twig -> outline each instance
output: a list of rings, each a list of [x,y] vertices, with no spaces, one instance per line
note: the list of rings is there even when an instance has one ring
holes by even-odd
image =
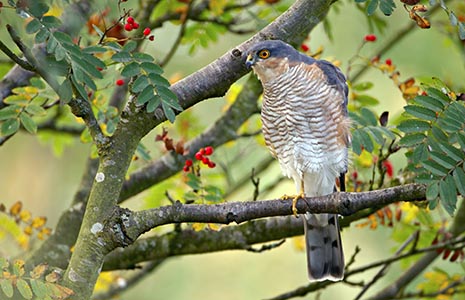
[[[367,284],[363,286],[363,288],[359,293],[354,299],[356,300],[361,299],[361,297],[365,294],[367,290],[371,287],[381,278],[385,275],[385,272],[392,262],[389,262],[384,265],[373,277]],[[415,250],[416,246],[419,236],[419,231],[417,230],[405,241],[404,242],[395,253],[395,255],[399,255],[413,240],[413,246],[410,252],[412,252]]]
[[[254,186],[253,201],[256,201],[258,198],[259,194],[259,190],[260,178],[255,178],[255,170],[253,167],[252,172],[250,178],[251,181]]]
[[[262,245],[260,248],[256,249],[251,246],[246,247],[245,250],[255,253],[260,253],[266,251],[271,250],[280,246],[285,243],[286,240],[284,239],[281,240],[275,243],[265,244],[267,245]]]
[[[413,299],[426,298],[438,298],[438,296],[443,295],[454,295],[458,293],[465,293],[465,290],[458,290],[454,288],[460,287],[461,284],[465,283],[465,276],[453,281],[445,287],[435,292],[425,293],[421,291],[414,293],[405,293],[397,297],[391,298],[393,300],[404,299],[415,298]]]
[[[32,72],[36,72],[35,67],[28,62],[24,60],[23,60],[17,56],[1,41],[0,42],[0,50],[6,54],[9,58],[24,69]]]

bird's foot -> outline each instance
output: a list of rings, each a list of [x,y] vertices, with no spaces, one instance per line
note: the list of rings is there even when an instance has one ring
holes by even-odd
[[[287,200],[292,199],[292,210],[293,214],[297,219],[298,217],[298,213],[296,205],[297,205],[297,201],[300,199],[303,199],[305,196],[303,192],[299,193],[301,194],[291,196],[287,195],[284,195],[280,198],[283,200]]]

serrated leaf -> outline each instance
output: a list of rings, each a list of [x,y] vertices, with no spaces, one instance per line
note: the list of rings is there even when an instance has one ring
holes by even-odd
[[[158,95],[154,95],[152,99],[148,102],[146,109],[148,113],[150,113],[154,112],[156,108],[160,105],[161,101],[161,99]]]
[[[404,107],[404,110],[411,115],[424,120],[428,120],[431,121],[436,119],[436,113],[433,111],[424,107],[416,105],[408,105]]]
[[[158,65],[152,62],[144,62],[140,64],[140,67],[146,71],[148,73],[161,74],[163,73],[163,69]]]
[[[427,88],[426,91],[428,95],[429,96],[440,101],[445,105],[449,103],[451,100],[448,96],[441,91],[435,88]]]
[[[124,63],[132,61],[132,57],[131,57],[130,53],[129,53],[125,51],[121,51],[121,52],[116,53],[110,58],[114,61]]]
[[[38,19],[32,19],[26,26],[25,31],[26,29],[26,33],[31,34],[35,33],[41,29],[42,28],[42,24],[40,23]]]
[[[24,298],[30,300],[28,299],[32,299],[33,295],[31,288],[27,282],[23,279],[21,278],[17,280],[16,285],[17,288],[20,293],[23,297]]]
[[[397,128],[403,132],[407,133],[424,132],[429,130],[431,126],[429,122],[421,120],[415,119],[407,119],[398,125]]]
[[[384,15],[389,16],[391,15],[393,11],[396,6],[393,0],[381,0],[381,1],[379,5],[380,9],[384,14]]]
[[[162,101],[162,108],[167,119],[172,123],[174,123],[175,119],[175,114],[171,107],[167,105],[165,101]]]
[[[21,123],[26,130],[30,133],[33,134],[37,133],[37,125],[33,120],[27,113],[24,112],[20,114],[20,119]]]
[[[46,110],[42,107],[36,104],[28,104],[30,105],[26,106],[25,110],[32,115],[38,116],[42,116],[46,114]]]
[[[45,42],[50,35],[50,33],[49,31],[45,29],[42,29],[38,31],[34,39],[35,41],[35,43],[39,44]]]
[[[137,75],[140,73],[140,69],[139,64],[135,62],[131,62],[124,67],[121,72],[121,75],[125,77],[132,77]]]
[[[435,98],[429,96],[419,95],[414,98],[414,102],[419,104],[425,107],[434,111],[442,111],[444,108],[444,103],[441,101]]]
[[[463,169],[458,167],[454,170],[453,175],[455,182],[455,184],[459,193],[464,197],[465,197],[465,173]]]
[[[149,85],[139,94],[136,101],[136,105],[143,105],[153,98],[154,96],[154,92],[153,87]]]
[[[21,107],[18,105],[10,105],[0,109],[0,121],[1,121],[17,117],[21,111]]]
[[[57,18],[51,15],[47,15],[42,18],[42,24],[46,26],[46,27],[50,29],[59,27],[60,25],[61,27],[61,23],[60,19]]]
[[[144,90],[149,84],[147,77],[144,75],[142,75],[136,78],[136,80],[132,83],[131,88],[132,92],[137,93],[138,93]]]
[[[148,77],[155,86],[160,87],[164,87],[169,88],[170,86],[170,84],[168,80],[162,76],[158,74],[152,73],[150,73],[149,72]]]
[[[154,58],[150,55],[145,53],[137,52],[133,54],[133,58],[137,61],[142,63],[143,62],[153,62],[154,60]]]
[[[75,76],[75,74],[74,73],[71,77],[72,84],[76,90],[77,90],[79,95],[85,100],[87,101],[89,100],[88,97],[87,93],[83,85],[78,82]]]
[[[137,42],[133,41],[134,40],[130,40],[123,46],[122,51],[130,53],[128,52],[130,52],[134,51],[137,47]]]
[[[425,134],[421,133],[413,133],[415,134],[410,134],[406,135],[399,140],[399,144],[402,146],[409,147],[417,145],[423,142],[424,142],[425,138],[426,138]]]
[[[82,52],[85,53],[89,54],[100,53],[104,53],[108,50],[101,46],[89,46],[87,47],[82,49]]]
[[[6,297],[11,298],[13,298],[12,297],[14,293],[13,285],[11,281],[12,280],[4,279],[0,279],[0,286],[2,290]]]
[[[63,104],[66,104],[72,99],[73,93],[72,85],[70,80],[69,79],[65,79],[61,84],[58,90],[58,94],[60,98],[60,102]]]
[[[364,130],[361,130],[359,131],[360,135],[360,139],[363,146],[366,151],[370,153],[374,150],[374,145],[372,140],[368,133]]]
[[[8,119],[2,123],[1,130],[1,134],[4,136],[8,136],[13,134],[17,132],[19,128],[19,125],[20,123],[18,118],[11,118],[13,119]]]
[[[373,14],[376,10],[379,4],[379,0],[370,0],[370,1],[367,6],[367,13],[369,16]]]
[[[426,191],[426,197],[428,201],[430,201],[434,200],[438,197],[439,193],[439,186],[438,182],[433,182],[429,184],[428,185]]]
[[[433,136],[438,140],[436,141],[443,142],[448,142],[448,138],[446,134],[444,133],[442,129],[435,125],[431,128],[431,132]]]
[[[45,283],[38,279],[31,279],[30,282],[31,287],[33,292],[36,297],[40,299],[44,299],[47,295],[47,288],[45,284]]]
[[[365,120],[367,121],[368,125],[375,126],[378,124],[378,119],[374,112],[369,109],[363,107],[360,109],[360,113]]]
[[[449,170],[446,168],[445,168],[436,162],[431,160],[421,161],[423,167],[429,171],[433,174],[440,176],[445,176],[447,175]]]
[[[381,144],[384,142],[384,138],[381,132],[377,130],[377,127],[373,126],[369,126],[363,129],[374,139],[374,140],[377,144]]]
[[[452,216],[454,212],[456,207],[457,197],[455,183],[454,179],[450,175],[445,178],[445,180],[440,181],[439,186],[439,192],[442,206],[443,206],[448,213]]]
[[[465,152],[459,150],[452,145],[446,143],[442,143],[438,145],[441,149],[443,151],[447,154],[447,156],[456,162],[458,162],[464,160],[465,160]]]
[[[452,159],[448,157],[443,153],[434,151],[431,151],[430,153],[430,157],[436,162],[445,168],[450,170],[453,169],[454,169],[455,165],[456,162]]]
[[[360,155],[362,151],[362,147],[361,140],[359,132],[359,130],[355,130],[353,133],[351,143],[352,141],[352,149],[355,154]]]

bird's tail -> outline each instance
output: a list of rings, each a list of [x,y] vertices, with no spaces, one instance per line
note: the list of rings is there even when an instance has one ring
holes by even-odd
[[[344,258],[340,234],[339,227],[338,216],[334,214],[314,214],[306,213],[303,218],[304,222],[307,256],[308,274],[311,281],[321,281],[326,280],[337,281],[342,279],[344,275]]]

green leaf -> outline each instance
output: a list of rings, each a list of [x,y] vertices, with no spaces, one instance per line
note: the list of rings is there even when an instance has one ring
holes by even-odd
[[[122,51],[125,52],[129,52],[127,53],[134,51],[137,47],[137,42],[136,42],[132,40],[129,41],[123,46]]]
[[[30,282],[31,287],[33,292],[36,297],[40,299],[44,299],[47,295],[47,289],[45,283],[43,282],[39,279],[31,279]]]
[[[352,135],[352,149],[355,154],[360,155],[362,151],[361,136],[360,138],[359,130],[355,130]]]
[[[161,74],[163,73],[163,69],[158,65],[154,63],[150,62],[144,62],[140,64],[140,67],[148,73]]]
[[[162,108],[167,119],[172,123],[174,123],[175,119],[175,114],[171,107],[166,104],[166,102],[162,101]]]
[[[195,191],[197,191],[201,189],[201,185],[200,178],[196,176],[196,175],[192,173],[188,173],[187,176],[187,180],[186,184],[190,187]]]
[[[424,132],[429,130],[431,126],[429,122],[421,120],[415,119],[407,119],[398,125],[397,128],[403,132],[407,133]]]
[[[436,162],[435,162],[431,160],[427,160],[422,162],[423,167],[429,171],[433,174],[440,176],[445,176],[447,175],[449,170],[446,168],[445,168]]]
[[[414,163],[418,163],[427,159],[428,157],[429,152],[428,149],[428,145],[425,143],[424,143],[416,146],[413,150],[412,157],[412,161],[413,159]]]
[[[368,90],[372,88],[374,84],[371,82],[362,82],[357,84],[353,86],[352,85],[352,89],[356,91],[364,91]],[[359,96],[358,94],[357,97]]]
[[[129,52],[122,51],[118,53],[116,53],[110,58],[114,61],[124,63],[132,61],[132,58]]]
[[[161,99],[158,95],[154,95],[152,99],[148,102],[146,109],[148,113],[150,113],[154,112],[156,108],[160,105],[161,101]]]
[[[131,62],[124,67],[121,72],[121,75],[125,77],[132,77],[137,75],[140,73],[140,69],[139,64],[135,62]]]
[[[372,0],[368,3],[367,8],[367,13],[369,16],[373,14],[376,10],[379,4],[379,0]]]
[[[437,141],[445,143],[446,142],[448,142],[448,138],[446,134],[444,133],[442,129],[435,125],[431,128],[431,132],[433,136],[437,139]]]
[[[13,134],[17,132],[20,124],[19,119],[15,118],[10,118],[12,119],[8,119],[2,123],[1,130],[1,134],[4,136],[8,136]]]
[[[152,99],[154,98],[154,91],[152,86],[148,85],[138,96],[136,101],[136,105],[143,105],[148,102]]]
[[[104,53],[108,50],[101,46],[89,46],[83,49],[82,50],[83,53],[93,54],[98,53]]]
[[[431,151],[430,153],[430,157],[436,162],[445,168],[450,170],[455,168],[455,164],[456,162],[452,159],[448,157],[443,153],[434,151]]]
[[[372,153],[374,149],[374,145],[372,140],[369,134],[364,130],[360,130],[359,132],[361,141],[364,148],[364,149],[370,153]]]
[[[465,160],[465,152],[461,151],[453,146],[453,145],[446,143],[440,143],[439,146],[447,155],[450,158],[456,162],[462,161]]]
[[[434,199],[436,200],[429,201],[428,205],[428,209],[430,210],[434,210],[437,206],[438,202],[438,199]]]
[[[399,140],[399,143],[401,146],[408,147],[414,146],[424,142],[425,138],[426,140],[426,135],[422,133],[412,133],[414,134],[410,134],[406,135]]]
[[[374,112],[369,109],[362,107],[360,110],[360,112],[363,118],[367,121],[368,125],[376,126],[378,123],[378,118]]]
[[[69,102],[72,98],[73,94],[73,90],[72,87],[71,82],[67,77],[61,84],[58,90],[58,94],[60,98],[60,102],[63,104],[65,104]]]
[[[453,175],[457,189],[462,196],[465,197],[465,173],[463,169],[458,167],[454,170]]]
[[[144,53],[137,52],[133,54],[133,58],[137,61],[142,63],[143,62],[153,62],[154,60],[154,58],[148,54]]]
[[[42,107],[36,104],[29,104],[25,109],[29,114],[38,116],[42,116],[46,114],[46,110]]]
[[[30,300],[28,299],[32,299],[33,295],[31,288],[27,282],[24,279],[20,278],[19,278],[16,283],[16,286],[18,290],[23,297],[24,298]]]
[[[447,95],[442,92],[442,91],[435,88],[427,88],[426,91],[428,95],[429,96],[440,101],[445,105],[447,105],[451,100]]]
[[[408,105],[404,107],[405,111],[411,115],[421,119],[426,120],[432,121],[436,119],[436,113],[433,111],[424,107],[416,105]]]
[[[459,37],[462,41],[465,40],[465,23],[461,22],[459,22],[458,25],[459,33]]]
[[[377,144],[381,144],[384,142],[384,138],[382,132],[377,130],[377,127],[375,126],[369,126],[363,129],[374,139],[374,140]]]
[[[393,11],[396,6],[393,0],[381,0],[380,5],[379,4],[380,9],[383,13],[384,15],[389,16],[391,15]]]
[[[9,119],[17,117],[21,111],[21,107],[18,105],[10,105],[0,109],[0,121]]]
[[[456,191],[455,182],[452,176],[448,175],[443,181],[440,181],[439,186],[439,191],[441,202],[441,203],[447,212],[452,216],[454,212],[456,207],[457,197]]]
[[[38,31],[42,28],[42,24],[40,23],[38,19],[32,19],[26,26],[25,31],[26,29],[26,33],[31,34],[32,34]]]
[[[48,37],[49,39],[50,33],[51,32],[45,29],[42,29],[38,31],[35,37],[35,43],[39,44],[45,42]]]
[[[37,125],[33,120],[27,113],[24,112],[20,114],[20,119],[21,123],[23,126],[29,133],[34,134],[37,132]]]
[[[39,89],[45,89],[46,87],[45,83],[44,82],[41,78],[35,77],[34,77],[30,79],[30,83],[32,87],[33,86]]]
[[[131,88],[132,92],[137,93],[138,93],[144,90],[149,84],[148,79],[145,75],[142,75],[138,77],[137,78],[132,84]]]
[[[362,105],[370,106],[374,106],[378,104],[379,104],[379,100],[371,96],[367,95],[357,95],[355,99],[354,100],[359,102]]]
[[[78,82],[75,76],[75,74],[74,73],[72,77],[71,75],[71,80],[74,87],[78,92],[78,93],[82,98],[83,99],[87,101],[89,100],[88,97],[87,93],[83,85]]]
[[[35,17],[40,19],[49,9],[49,6],[42,0],[36,0],[34,1],[29,1],[28,4],[29,12]]]
[[[435,181],[431,183],[427,186],[426,195],[427,200],[431,201],[436,199],[438,197],[439,193],[439,183]]]
[[[150,73],[149,72],[148,77],[152,83],[158,87],[164,87],[169,88],[170,86],[170,84],[168,80],[162,76],[158,74],[152,73]]]
[[[443,101],[441,101],[435,98],[428,96],[427,96],[420,95],[415,97],[414,102],[423,106],[434,111],[441,111],[444,109],[444,105]]]
[[[465,133],[463,132],[458,132],[457,135],[457,141],[459,144],[463,152],[464,150],[465,152]]]
[[[13,297],[14,292],[13,285],[11,281],[12,280],[4,279],[0,279],[0,286],[2,290],[6,297],[11,298]]]
[[[60,19],[56,18],[57,17],[47,15],[42,18],[42,24],[46,26],[46,27],[50,29],[59,27],[60,25],[61,27],[61,23]]]
[[[183,109],[180,105],[177,100],[177,96],[169,89],[164,87],[158,87],[158,93],[161,97],[163,102],[164,102],[173,108],[179,111],[182,111]]]
[[[139,157],[146,161],[150,161],[151,159],[151,157],[148,150],[147,149],[142,143],[139,143],[136,151]]]

